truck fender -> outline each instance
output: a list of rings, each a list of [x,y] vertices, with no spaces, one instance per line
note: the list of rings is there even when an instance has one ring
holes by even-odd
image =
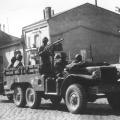
[[[78,83],[84,85],[85,84],[86,86],[88,82],[89,83],[92,78],[92,76],[91,75],[87,75],[77,74],[78,75],[74,74],[71,74],[67,76],[62,83],[60,93],[61,91],[61,95],[64,96],[65,94],[65,92],[69,85],[76,83]]]

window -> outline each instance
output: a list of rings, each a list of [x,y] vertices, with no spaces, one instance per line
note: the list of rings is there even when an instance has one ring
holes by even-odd
[[[87,53],[86,49],[82,49],[81,51],[80,49],[80,53],[82,57],[82,60],[85,61],[87,57]]]
[[[34,44],[37,48],[38,47],[39,35],[37,33],[34,37]]]
[[[28,48],[30,48],[30,37],[28,37]]]

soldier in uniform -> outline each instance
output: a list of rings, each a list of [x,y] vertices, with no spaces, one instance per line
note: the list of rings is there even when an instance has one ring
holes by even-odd
[[[40,65],[41,63],[41,71],[40,69],[41,74],[48,75],[50,74],[51,68],[51,62],[50,58],[51,60],[50,56],[50,52],[46,50],[45,52],[46,47],[47,49],[48,38],[46,37],[44,37],[42,43],[43,41],[43,45],[39,48],[39,51],[38,51],[41,58]],[[44,52],[43,53],[43,51],[44,51]]]
[[[54,64],[55,72],[57,75],[62,75],[62,73],[65,67],[68,63],[66,60],[66,53],[62,52],[55,55],[55,60]]]
[[[15,55],[11,58],[11,62],[9,66],[7,67],[9,68],[13,68],[16,61],[16,59],[17,51],[15,49],[14,54]]]
[[[76,71],[80,71],[79,70],[84,64],[84,62],[82,60],[82,56],[80,54],[76,54],[75,56],[75,60],[71,62],[71,63],[66,66],[66,70]]]
[[[11,59],[11,64],[7,67],[9,68],[13,68],[14,66],[15,60],[16,62],[16,57],[14,55]]]
[[[75,56],[75,60],[71,63],[77,63],[78,64],[82,62],[82,56],[80,54],[76,54]]]
[[[16,68],[20,68],[18,67],[23,66],[22,61],[22,56],[20,51],[17,51],[16,60],[14,66]]]

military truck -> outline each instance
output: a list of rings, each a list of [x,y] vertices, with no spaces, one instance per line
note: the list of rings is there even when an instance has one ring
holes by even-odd
[[[105,97],[107,98],[109,103],[114,110],[120,110],[120,88],[119,73],[116,67],[105,63],[99,63],[95,64],[91,63],[83,63],[82,65],[70,66],[65,67],[64,71],[63,71],[62,75],[58,75],[52,74],[51,75],[46,77],[46,76],[40,74],[40,65],[36,65],[21,67],[18,69],[6,69],[4,73],[4,95],[8,95],[8,99],[12,100],[13,99],[15,105],[19,107],[25,107],[26,105],[30,108],[34,109],[39,107],[41,102],[41,98],[48,99],[50,99],[53,104],[58,106],[63,98],[67,107],[70,112],[75,114],[78,113],[82,113],[85,109],[87,105],[87,102],[92,102],[101,97]]]
[[[102,97],[106,97],[107,98],[109,103],[114,110],[120,110],[120,82],[119,77],[120,79],[120,73],[116,66],[114,65],[110,65],[106,63],[94,63],[84,62],[81,64],[77,64],[73,66],[70,65],[70,64],[66,66],[62,72],[63,73],[56,73],[54,67],[54,59],[52,56],[52,60],[51,62],[52,67],[51,74],[47,75],[41,74],[41,65],[38,64],[34,65],[22,66],[18,68],[13,68],[5,69],[3,77],[3,82],[1,88],[3,87],[4,92],[2,94],[7,96],[9,100],[13,100],[15,105],[19,107],[25,107],[26,105],[30,108],[34,109],[39,107],[41,103],[41,98],[48,99],[50,99],[53,104],[58,106],[59,108],[59,104],[63,98],[67,107],[70,112],[75,114],[84,112],[85,109],[87,105],[87,102],[93,102],[98,98]],[[53,45],[52,48],[54,48]]]

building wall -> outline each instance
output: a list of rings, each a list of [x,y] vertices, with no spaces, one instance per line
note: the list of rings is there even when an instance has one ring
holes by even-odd
[[[23,31],[25,37],[26,47],[27,48],[31,47],[34,42],[36,31],[38,31],[39,35],[37,38],[36,46],[39,47],[39,45],[41,45],[43,36],[47,36],[51,41],[49,42],[53,42],[55,41],[59,38],[64,38],[63,47],[66,52],[67,52],[68,56],[69,59],[73,59],[75,54],[78,53],[82,54],[84,59],[87,58],[91,61],[92,57],[95,62],[107,61],[105,62],[115,63],[119,61],[120,41],[119,43],[120,37],[120,15],[116,14],[112,12],[96,6],[87,3],[87,4],[82,5],[72,9],[60,14],[56,15],[50,19],[49,20],[36,23],[24,28]],[[28,64],[29,56],[27,53],[26,60],[26,64]],[[45,25],[47,27],[44,29]],[[43,31],[41,32],[42,27]]]
[[[44,37],[48,37],[49,39],[49,34],[48,30],[49,30],[48,26],[45,26],[45,27],[35,30],[34,29],[28,32],[26,32],[25,36],[26,44],[26,48],[30,48],[34,45],[33,44],[37,47],[40,47],[42,44],[42,40]]]
[[[43,23],[34,24],[36,25],[31,25],[27,27],[24,27],[23,29],[23,33],[25,41],[25,48],[26,50],[33,47],[33,43],[37,49],[38,48],[42,45],[42,40],[44,37],[48,37],[46,38],[50,39],[49,31],[49,27],[46,21],[41,22]],[[30,52],[25,52],[25,64],[28,65],[30,57]],[[50,44],[50,41],[49,42]]]
[[[120,50],[120,34],[118,30],[120,29],[119,27],[120,23],[120,16],[114,13],[98,7],[88,4],[84,4],[86,5],[80,6],[75,8],[65,12],[65,13],[57,15],[48,21],[50,29],[50,31],[51,41],[55,41],[60,37],[64,38],[63,46],[64,49],[67,53],[69,58],[72,59],[76,53],[81,53],[83,56],[83,58],[88,57],[90,60],[92,56],[95,62],[99,62],[106,61],[112,63],[114,63],[119,62]]]
[[[92,60],[96,62],[101,62],[105,61],[111,63],[115,63],[119,62],[120,54],[120,39],[119,37],[105,34],[99,32],[93,31],[89,29],[81,27],[79,27],[79,28],[71,30],[71,31],[64,33],[58,36],[64,38],[63,47],[64,51],[66,51],[69,58],[70,59],[74,59],[75,54],[80,53],[78,54],[82,54],[83,58],[84,59],[88,60]],[[54,41],[59,37],[57,36],[52,36],[52,38],[50,38]]]
[[[65,32],[70,31],[72,29],[76,29],[76,28],[81,26],[92,29],[97,31],[101,31],[110,34],[115,34],[120,36],[119,29],[120,31],[120,15],[104,9],[102,8],[97,7],[93,5],[87,3],[87,4],[82,5],[78,7],[74,8],[63,13],[59,14],[52,18],[48,21],[50,28],[50,34],[51,36],[58,35]]]

